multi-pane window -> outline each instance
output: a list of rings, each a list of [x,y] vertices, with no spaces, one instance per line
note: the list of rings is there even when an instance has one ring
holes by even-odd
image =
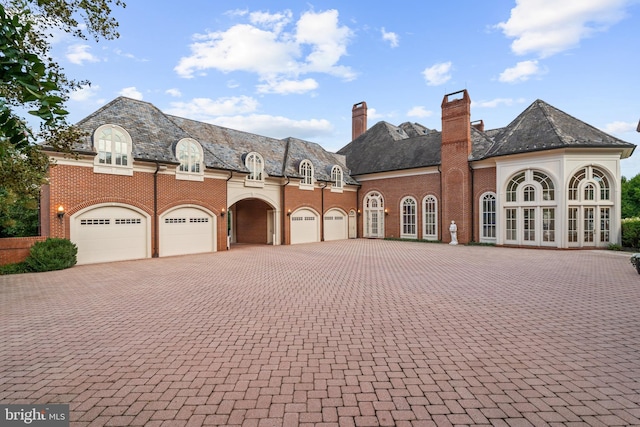
[[[381,194],[377,192],[370,192],[365,197],[363,205],[364,207],[364,213],[365,227],[364,231],[365,237],[384,238],[384,200]]]
[[[264,162],[262,157],[259,153],[252,152],[246,155],[245,161],[245,165],[249,171],[248,180],[255,181],[263,181],[264,166]]]
[[[332,186],[337,189],[342,188],[343,186],[343,175],[342,170],[340,166],[334,165],[332,168],[331,172],[331,176]]]
[[[96,132],[94,142],[97,152],[97,164],[109,166],[131,166],[130,161],[131,145],[129,137],[124,130],[116,126],[108,125],[99,128]]]
[[[417,238],[416,226],[417,212],[416,205],[416,201],[414,198],[409,197],[402,199],[401,206],[401,223],[402,237],[409,238]]]
[[[423,199],[424,225],[424,238],[429,239],[437,239],[437,201],[435,197],[431,195],[428,196]]]
[[[183,139],[176,145],[176,156],[180,164],[178,169],[180,172],[195,173],[201,173],[203,168],[202,165],[202,150],[199,144],[195,140],[187,139]]]
[[[528,245],[552,245],[555,241],[556,222],[555,213],[557,203],[555,199],[555,186],[551,177],[542,171],[536,170],[527,170],[516,173],[508,182],[506,187],[505,216],[505,240]],[[483,204],[482,209],[483,215],[487,208]],[[483,222],[483,234],[485,228]],[[485,215],[490,218],[489,214]]]
[[[308,160],[303,160],[300,164],[299,168],[299,172],[302,177],[301,184],[306,185],[313,185],[313,168],[312,163]]]
[[[569,181],[568,192],[569,199],[568,214],[568,242],[573,246],[603,246],[611,242],[611,223],[613,216],[612,211],[615,203],[611,199],[612,191],[608,175],[600,168],[593,166],[585,166],[576,171]]]
[[[483,239],[496,239],[496,195],[493,193],[486,193],[481,199],[481,230]]]

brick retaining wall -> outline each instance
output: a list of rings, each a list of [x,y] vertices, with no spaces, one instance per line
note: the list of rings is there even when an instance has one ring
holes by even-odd
[[[16,263],[23,261],[27,258],[31,247],[35,242],[43,241],[47,238],[43,236],[36,236],[33,237],[0,238],[0,265]]]

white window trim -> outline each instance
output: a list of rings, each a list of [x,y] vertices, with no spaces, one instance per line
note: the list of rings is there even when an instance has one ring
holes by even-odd
[[[99,173],[116,175],[131,176],[134,174],[133,173],[132,139],[128,132],[120,126],[112,124],[106,124],[97,128],[92,137],[92,142],[93,146],[96,151],[96,155],[94,159],[94,165],[93,169],[94,173]],[[123,165],[100,163],[98,144],[98,139],[100,136],[101,132],[108,128],[113,132],[118,132],[122,134],[126,147],[127,165]],[[112,159],[115,158],[112,150]]]
[[[499,227],[497,215],[498,215],[498,202],[497,193],[489,191],[482,194],[479,199],[479,241],[482,243],[496,243],[498,230]],[[486,237],[482,234],[484,234],[484,199],[488,196],[493,196],[495,205],[493,214],[495,219],[494,224],[495,232],[496,236],[492,238],[490,237]]]
[[[343,172],[341,167],[337,165],[333,165],[331,172],[331,179],[332,183],[331,188],[331,192],[343,193],[343,181],[344,177]],[[339,180],[335,179],[339,177]]]
[[[423,198],[422,203],[422,210],[423,208],[422,215],[423,219],[422,230],[423,239],[428,240],[438,240],[438,200],[436,196],[432,194],[429,194]],[[426,220],[427,206],[427,200],[431,198],[434,200],[435,229],[435,234],[427,234],[427,225]]]
[[[414,197],[408,196],[401,199],[400,206],[400,238],[407,239],[417,239],[418,231],[418,206],[417,201]],[[405,223],[404,206],[405,202],[412,201],[414,210],[413,215],[413,223],[414,233],[404,233]]]
[[[300,162],[299,168],[299,172],[302,177],[299,183],[299,188],[302,190],[308,190],[313,191],[315,187],[314,167],[310,160],[305,159]],[[303,169],[307,169],[309,173],[308,173]],[[306,182],[309,180],[311,182]]]
[[[259,153],[255,152],[251,152],[246,155],[245,160],[245,166],[249,170],[249,174],[245,178],[245,186],[250,187],[263,188],[266,174],[264,170],[264,159]],[[256,163],[254,159],[258,159],[261,167],[259,173],[259,179],[252,178],[252,175],[255,171],[253,167]],[[254,165],[251,165],[252,162]]]
[[[181,164],[176,167],[176,180],[199,181],[204,181],[204,155],[203,150],[200,144],[195,140],[191,138],[184,138],[177,143],[175,149],[175,155],[179,162],[179,149],[181,145],[186,144],[193,144],[199,152],[200,159],[198,172],[184,171],[180,170]],[[187,166],[191,166],[190,162]]]

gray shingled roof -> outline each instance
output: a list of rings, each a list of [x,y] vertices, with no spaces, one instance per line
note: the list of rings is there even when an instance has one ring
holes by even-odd
[[[441,133],[417,124],[403,124],[398,127],[383,121],[376,124],[349,144],[338,151],[338,153],[346,156],[348,166],[352,175],[357,175],[439,165],[441,152]]]
[[[358,184],[350,175],[343,156],[326,151],[318,144],[294,138],[275,139],[170,115],[164,114],[152,104],[120,96],[76,124],[89,134],[74,147],[75,151],[93,153],[92,137],[95,130],[100,126],[106,124],[114,124],[123,127],[132,137],[132,154],[134,159],[144,161],[158,161],[168,163],[179,163],[175,156],[175,146],[181,139],[189,137],[199,142],[203,148],[205,166],[211,168],[249,173],[244,164],[244,157],[250,152],[258,152],[265,160],[265,171],[267,175],[276,177],[289,176],[299,177],[298,166],[303,159],[309,159],[314,166],[315,178],[320,181],[331,181],[331,168],[335,165],[340,165],[343,169],[343,179],[348,184]]]
[[[512,154],[525,153],[560,148],[584,147],[599,148],[622,148],[624,157],[630,156],[636,146],[611,136],[588,124],[583,122],[540,100],[537,100],[506,127],[483,132],[471,126],[472,152],[468,160],[472,161]],[[417,124],[402,123],[399,127],[385,122],[379,122],[337,152],[347,156],[347,163],[353,175],[358,175],[439,165],[441,161],[441,133]]]
[[[486,158],[521,153],[561,148],[576,148],[580,147],[601,148],[619,148],[633,151],[635,145],[616,138],[552,106],[541,100],[536,100],[522,113],[513,121],[494,136],[494,143],[485,156]]]

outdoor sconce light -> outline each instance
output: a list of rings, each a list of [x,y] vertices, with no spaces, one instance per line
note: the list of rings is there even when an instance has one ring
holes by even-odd
[[[390,214],[389,213],[387,208],[386,207],[384,211],[385,215],[386,215]]]
[[[223,217],[225,216],[225,212],[226,214],[224,207],[221,211],[220,216]]]
[[[287,216],[291,216],[291,209],[288,209],[287,214]]]
[[[360,216],[361,216],[361,211],[359,208],[357,211],[357,215]]]
[[[57,216],[61,221],[64,216],[65,214],[65,210],[63,206],[61,205],[60,205],[57,210]]]

